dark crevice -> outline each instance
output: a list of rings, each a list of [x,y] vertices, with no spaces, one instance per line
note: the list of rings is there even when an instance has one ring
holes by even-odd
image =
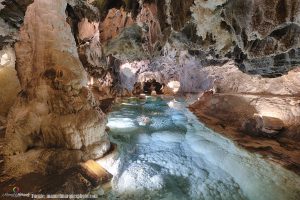
[[[232,30],[230,26],[225,22],[227,21],[221,21],[221,25],[220,23],[221,28],[229,32],[230,34],[232,31]]]
[[[237,36],[238,35],[241,33],[241,29],[237,22],[235,18],[233,18],[232,21],[232,26]]]
[[[188,0],[184,1],[171,1],[171,13],[170,13],[172,17],[171,16],[172,25],[174,29],[174,30],[178,31],[183,27],[185,23],[191,19],[191,12],[189,8],[193,5],[194,1],[195,0]]]
[[[138,0],[129,0],[126,6],[126,10],[129,12],[131,12],[134,19],[136,18],[140,10],[140,8]]]
[[[158,82],[154,79],[152,80],[150,80],[144,83],[143,90],[144,93],[147,94],[151,94],[154,90],[156,93],[157,94],[163,94],[162,90],[163,86],[162,84]]]
[[[0,18],[1,18],[12,27],[18,29],[20,28],[23,23],[24,18],[27,7],[29,5],[34,1],[32,0],[7,0],[1,3],[5,6],[1,11],[0,9]]]
[[[197,35],[197,29],[196,24],[192,23],[188,23],[183,29],[181,32],[192,42],[196,44],[201,44],[202,40],[202,38]]]
[[[78,30],[78,24],[80,20],[78,16],[76,14],[73,8],[68,4],[67,3],[66,11],[67,17],[68,15],[67,19],[67,23],[70,25],[72,33],[75,39],[76,45],[80,44],[79,43],[79,40],[77,36],[79,31]]]
[[[279,0],[276,6],[276,17],[278,21],[282,23],[285,22],[286,19],[288,15],[288,13],[285,0]]]
[[[114,8],[119,9],[122,7],[126,7],[126,5],[124,1],[120,0],[116,0],[112,1],[107,1],[107,2],[106,6],[107,10]]]
[[[245,28],[243,28],[241,35],[244,47],[247,47],[248,43],[248,36],[247,36]]]
[[[279,40],[285,36],[285,35],[290,34],[300,35],[300,29],[299,25],[295,24],[290,24],[282,28],[274,30],[270,35],[270,36],[275,38],[275,39]]]
[[[107,15],[109,10],[113,8],[119,9],[123,7],[123,8],[127,8],[127,7],[126,3],[122,0],[95,0],[92,4],[96,7],[97,7],[100,13],[101,20],[104,20],[106,16]],[[131,3],[131,1],[129,1],[131,5],[134,5],[132,4]]]

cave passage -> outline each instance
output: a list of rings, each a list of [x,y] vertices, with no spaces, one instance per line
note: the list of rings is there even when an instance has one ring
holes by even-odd
[[[112,166],[107,166],[107,170],[114,175],[112,182],[112,190],[107,194],[106,199],[150,199],[270,199],[278,195],[284,199],[297,195],[297,191],[292,189],[294,183],[288,181],[280,187],[281,180],[292,180],[293,174],[282,168],[277,168],[257,157],[237,147],[229,140],[207,128],[186,108],[186,102],[182,99],[178,99],[155,97],[148,97],[144,100],[133,98],[125,99],[113,106],[113,111],[109,116],[108,126],[110,130],[111,141],[118,144],[119,156]],[[290,191],[288,193],[282,190]]]
[[[143,91],[145,94],[149,94],[150,95],[154,90],[156,93],[157,94],[163,94],[162,90],[163,86],[162,84],[158,82],[154,79],[147,81],[143,83],[144,87],[143,85]]]

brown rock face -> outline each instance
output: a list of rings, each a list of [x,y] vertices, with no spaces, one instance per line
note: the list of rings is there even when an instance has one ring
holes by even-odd
[[[299,41],[299,27],[300,5],[298,1],[294,0],[231,0],[227,1],[221,0],[206,1],[202,0],[195,0],[195,4],[191,7],[194,20],[197,27],[197,34],[207,41],[211,40],[208,49],[213,48],[216,53],[221,56],[230,55],[235,58],[241,70],[248,73],[255,74],[259,74],[272,77],[281,75],[298,66],[300,62],[299,59],[299,49],[300,45]]]
[[[271,160],[279,163],[286,167],[299,173],[300,159],[298,144],[300,140],[300,109],[299,86],[298,82],[299,74],[299,69],[294,69],[287,74],[276,78],[263,78],[257,75],[250,75],[243,73],[232,63],[227,63],[219,67],[213,66],[203,68],[199,78],[202,82],[201,84],[207,91],[200,95],[198,101],[189,108],[207,125],[218,132],[233,140],[238,144],[249,150],[265,155]]]
[[[21,27],[28,4],[29,5],[34,1],[32,0],[13,0],[15,1],[8,0],[4,0],[0,2],[0,49],[1,49],[8,44],[10,44],[14,43],[17,39],[17,32],[20,27]]]
[[[97,106],[90,91],[86,88],[87,82],[87,76],[78,57],[75,41],[69,25],[66,21],[66,15],[65,10],[67,5],[66,1],[59,1],[37,0],[28,7],[25,18],[25,22],[20,33],[20,41],[15,45],[17,60],[17,71],[21,84],[22,90],[16,102],[9,115],[6,136],[7,145],[5,151],[7,155],[25,153],[28,149],[38,147],[46,148],[55,147],[59,147],[68,150],[76,150],[85,151],[86,157],[93,158],[101,157],[109,148],[109,142],[105,131],[106,117]]]
[[[162,37],[161,29],[159,21],[158,17],[157,19],[158,13],[158,9],[156,4],[149,4],[145,3],[142,7],[141,11],[137,17],[137,23],[142,27],[143,31],[143,39],[145,42],[144,46],[144,50],[149,54],[153,54],[154,50],[156,49],[156,45],[158,46],[159,41],[161,41]]]
[[[253,118],[248,119],[247,121],[243,123],[242,127],[242,131],[243,131],[251,135],[258,136],[262,135],[263,136],[271,137],[275,137],[284,129],[284,125],[282,121],[280,119],[272,117],[257,115],[256,113],[253,117]]]
[[[184,27],[191,17],[191,13],[190,8],[193,4],[194,2],[194,0],[186,0],[184,1],[170,1],[170,8],[171,22],[172,26],[176,31],[180,31],[182,27]]]
[[[109,40],[114,38],[121,33],[124,29],[124,28],[129,26],[133,24],[133,20],[130,13],[127,12],[123,9],[118,9],[114,8],[109,10],[107,15],[105,19],[101,24],[101,30],[100,28],[101,34],[101,42],[103,43],[108,41]]]
[[[238,46],[247,57],[241,66],[246,72],[270,75],[283,73],[291,69],[299,64],[300,30],[299,21],[300,23],[300,5],[299,1],[293,0],[247,0],[245,1],[240,0],[236,1],[230,1],[224,8],[224,21],[231,27],[231,31]]]
[[[299,85],[297,80],[299,76],[299,71],[296,69],[281,77],[271,79],[258,76],[253,76],[240,72],[236,66],[232,65],[234,63],[227,63],[221,67],[216,68],[212,67],[207,67],[201,70],[204,76],[199,76],[202,82],[201,84],[204,90],[211,90],[215,92],[208,95],[201,96],[197,105],[198,111],[211,117],[215,118],[225,125],[241,128],[243,124],[256,115],[266,117],[262,119],[268,119],[275,118],[280,120],[279,124],[284,124],[285,129],[279,131],[283,131],[282,137],[292,138],[296,140],[300,140],[300,132],[298,131],[300,126],[299,119],[300,114],[299,103],[300,102],[299,95]],[[262,128],[271,129],[278,131],[277,128],[269,128],[265,124],[258,129],[262,130]]]

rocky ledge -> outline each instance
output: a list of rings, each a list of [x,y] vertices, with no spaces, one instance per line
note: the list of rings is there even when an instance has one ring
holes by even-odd
[[[233,140],[239,145],[251,151],[256,152],[262,155],[267,159],[274,161],[295,172],[300,175],[300,151],[298,144],[300,140],[299,134],[300,126],[300,106],[299,86],[297,81],[299,76],[299,69],[296,69],[281,77],[272,79],[266,79],[259,77],[251,76],[241,73],[234,64],[227,63],[221,68],[227,68],[226,72],[217,68],[208,68],[204,71],[209,72],[210,76],[217,77],[211,89],[206,91],[199,95],[198,101],[190,106],[190,110],[196,114],[200,120],[216,131]],[[280,89],[276,87],[280,82]],[[256,85],[261,85],[261,87],[256,87]],[[285,89],[281,89],[283,85]]]

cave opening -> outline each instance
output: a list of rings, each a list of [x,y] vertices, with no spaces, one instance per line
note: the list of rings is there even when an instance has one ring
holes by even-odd
[[[158,82],[154,79],[150,79],[152,80],[149,80],[145,82],[144,81],[143,88],[143,92],[146,94],[153,94],[155,92],[157,94],[163,94],[162,88],[163,90],[163,84],[162,84]]]
[[[113,1],[107,1],[106,6],[108,10],[112,8],[115,8],[120,9],[121,7],[125,7],[126,5],[124,1],[120,0],[117,0]]]

